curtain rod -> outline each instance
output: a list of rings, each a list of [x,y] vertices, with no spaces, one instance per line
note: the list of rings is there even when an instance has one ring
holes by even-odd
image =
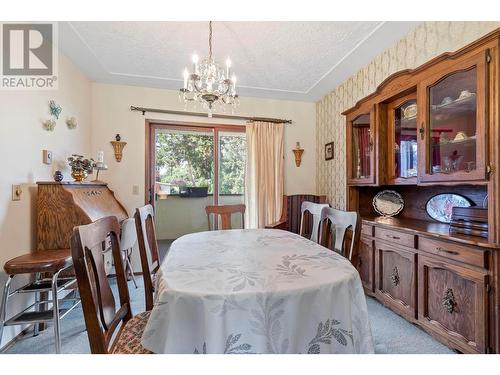
[[[132,111],[137,111],[142,112],[142,116],[147,112],[156,113],[160,113],[178,115],[182,115],[203,117],[207,117],[207,113],[197,112],[192,112],[172,110],[161,109],[147,108],[143,107],[131,106],[130,109]],[[278,119],[274,118],[258,117],[252,117],[232,115],[218,114],[212,114],[212,118],[229,119],[233,119],[253,121],[261,121],[265,122],[278,123],[291,124],[293,120]]]

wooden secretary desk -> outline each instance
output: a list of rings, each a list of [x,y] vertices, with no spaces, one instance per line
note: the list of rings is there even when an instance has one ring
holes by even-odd
[[[454,53],[445,53],[415,69],[398,72],[386,79],[374,92],[343,113],[346,117],[347,158],[347,209],[359,211],[363,220],[358,269],[366,292],[408,320],[418,325],[449,347],[464,353],[500,353],[500,147],[500,122],[499,118],[500,88],[500,28]],[[438,193],[455,193],[467,197],[475,207],[488,203],[488,238],[450,233],[450,225],[435,221],[426,213],[426,202]],[[373,208],[372,201],[376,193],[386,189],[397,191],[404,198],[405,206],[402,212],[391,218],[379,216]]]
[[[107,216],[116,216],[120,222],[128,217],[127,212],[120,202],[115,198],[113,192],[108,188],[106,183],[98,182],[37,182],[38,187],[37,210],[37,250],[54,249],[66,249],[70,247],[70,238],[75,226],[87,224]]]

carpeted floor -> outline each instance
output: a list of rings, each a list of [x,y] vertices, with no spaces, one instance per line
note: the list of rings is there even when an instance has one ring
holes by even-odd
[[[434,354],[454,353],[452,351],[428,335],[424,331],[395,314],[372,298],[367,298],[367,303],[375,345],[375,353],[406,354]],[[62,352],[69,354],[86,353],[90,352],[81,308],[77,308],[61,322],[62,342]],[[35,337],[30,334],[25,335],[7,349],[4,353],[17,354],[37,354],[54,353],[54,344],[52,326]],[[133,313],[136,314],[144,310],[144,300],[142,288],[142,278],[137,277],[139,288],[135,289],[130,281],[129,286]]]

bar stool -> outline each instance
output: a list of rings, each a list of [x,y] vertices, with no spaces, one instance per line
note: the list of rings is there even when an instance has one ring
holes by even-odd
[[[120,249],[122,252],[124,259],[125,266],[125,270],[126,276],[129,272],[131,276],[136,289],[137,285],[134,275],[133,269],[131,263],[130,258],[133,248],[137,241],[137,235],[134,218],[128,218],[123,221],[121,225]]]
[[[79,297],[58,299],[59,293],[76,285],[76,278],[72,276],[59,277],[62,271],[69,269],[73,264],[70,249],[62,249],[58,250],[45,250],[23,255],[5,262],[4,269],[8,276],[4,288],[0,308],[0,343],[3,335],[4,326],[34,324],[34,335],[38,334],[38,324],[53,321],[56,353],[60,353],[61,349],[60,328],[60,320],[80,304]],[[35,302],[21,312],[6,320],[7,303],[10,297],[18,293],[35,293]],[[11,292],[10,288],[13,278],[20,274],[34,274],[35,278],[33,282],[27,284]],[[73,302],[72,306],[65,308],[59,306],[66,302]],[[52,292],[52,299],[42,298],[41,294],[47,295],[48,292]],[[52,309],[48,309],[48,304],[52,304]]]

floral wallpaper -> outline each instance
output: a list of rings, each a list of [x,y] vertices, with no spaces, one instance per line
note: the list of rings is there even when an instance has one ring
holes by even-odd
[[[359,100],[375,91],[377,86],[390,75],[400,70],[415,68],[443,52],[452,52],[477,39],[500,26],[500,22],[424,22],[404,38],[378,56],[367,65],[327,95],[316,104],[316,144],[317,158],[316,183],[318,194],[326,195],[333,208],[345,209],[346,187],[346,172],[345,118],[340,114],[345,110],[353,106]],[[332,160],[325,161],[324,154],[324,144],[334,141],[334,156]]]

